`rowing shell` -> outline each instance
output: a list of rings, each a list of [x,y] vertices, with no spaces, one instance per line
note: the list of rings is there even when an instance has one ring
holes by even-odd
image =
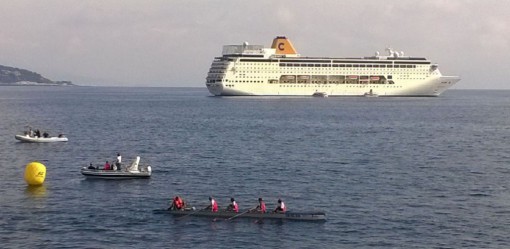
[[[234,218],[243,218],[266,219],[293,220],[300,221],[326,221],[326,216],[324,212],[297,212],[275,213],[267,213],[251,212],[239,213],[224,211],[212,212],[208,210],[200,210],[196,211],[190,210],[169,210],[165,211],[175,216],[191,216],[208,217],[229,219]]]

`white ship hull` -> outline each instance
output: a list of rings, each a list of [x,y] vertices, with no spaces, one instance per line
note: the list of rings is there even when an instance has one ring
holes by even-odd
[[[362,96],[371,89],[379,96],[383,97],[410,96],[435,97],[439,95],[459,81],[460,77],[450,76],[444,76],[427,79],[417,82],[404,82],[400,84],[395,83],[391,85],[387,84],[324,84],[285,84],[263,83],[248,83],[231,87],[221,83],[214,83],[207,85],[209,92],[216,96],[311,96],[316,92],[325,92],[329,96]]]

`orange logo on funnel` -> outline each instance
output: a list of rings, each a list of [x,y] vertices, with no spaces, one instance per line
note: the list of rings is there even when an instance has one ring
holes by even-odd
[[[297,54],[297,53],[289,39],[283,36],[277,36],[273,41],[271,48],[276,49],[276,54]]]

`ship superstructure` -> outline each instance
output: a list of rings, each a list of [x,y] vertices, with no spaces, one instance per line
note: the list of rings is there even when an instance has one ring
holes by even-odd
[[[241,96],[245,95],[266,96],[311,96],[317,92],[325,93],[329,96],[366,96],[368,92],[381,96],[438,96],[461,79],[457,76],[443,76],[439,71],[438,66],[425,58],[404,56],[404,52],[397,52],[390,48],[386,50],[388,54],[383,56],[377,52],[375,56],[355,58],[303,57],[297,53],[290,40],[282,36],[274,38],[271,48],[265,48],[261,45],[250,45],[246,42],[241,45],[227,45],[223,47],[222,56],[214,59],[206,79],[206,86],[213,95],[222,96]]]

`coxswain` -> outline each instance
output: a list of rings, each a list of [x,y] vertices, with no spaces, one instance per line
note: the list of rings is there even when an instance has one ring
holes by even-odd
[[[183,210],[185,208],[185,204],[183,200],[180,196],[175,196],[169,209],[170,210]]]
[[[212,197],[211,195],[209,198],[210,204],[209,206],[204,209],[210,209],[212,213],[213,212],[218,212],[218,207],[217,203]]]
[[[231,198],[231,204],[228,206],[227,211],[232,211],[237,213],[239,212],[239,208],[237,203],[234,198]]]
[[[256,211],[263,213],[267,212],[266,211],[266,206],[262,198],[259,198],[258,201],[259,201],[259,205],[256,207]]]
[[[278,204],[277,206],[273,212],[276,213],[285,213],[286,211],[286,207],[284,203],[281,199],[278,199]]]

